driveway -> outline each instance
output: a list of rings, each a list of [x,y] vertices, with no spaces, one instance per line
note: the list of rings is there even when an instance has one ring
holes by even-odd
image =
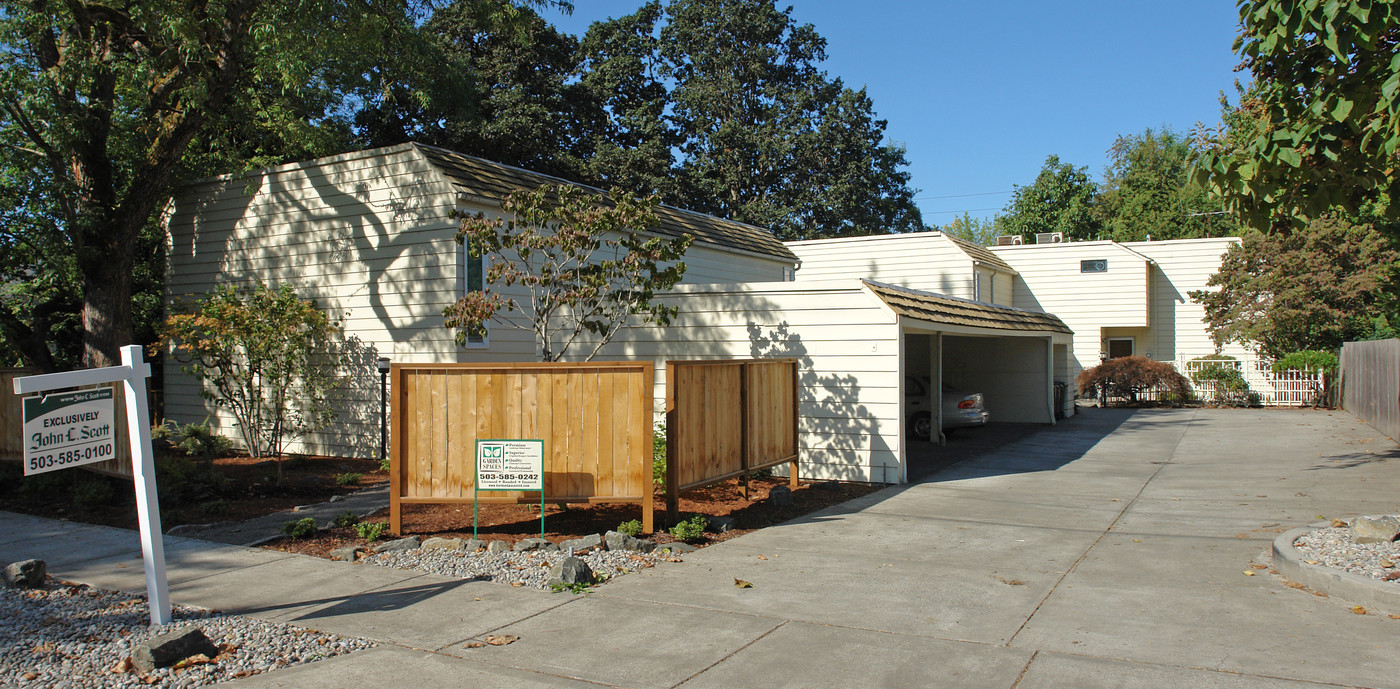
[[[1394,444],[1347,414],[1293,410],[1085,410],[1081,415],[937,471],[918,484],[895,487],[808,517],[705,549],[677,563],[622,578],[584,596],[548,594],[344,564],[325,577],[326,564],[238,548],[217,559],[195,542],[176,539],[174,572],[188,566],[190,583],[171,587],[177,600],[380,639],[379,649],[243,680],[230,686],[324,687],[402,685],[525,687],[1074,687],[1400,687],[1400,656],[1394,644],[1400,621],[1383,614],[1356,615],[1348,603],[1292,588],[1266,568],[1270,540],[1284,530],[1325,517],[1394,512],[1400,453]],[[100,560],[67,558],[55,574],[112,581]],[[519,635],[508,647],[463,648],[465,638],[490,632]],[[12,537],[24,518],[0,514]],[[3,549],[16,553],[40,544],[9,541]]]

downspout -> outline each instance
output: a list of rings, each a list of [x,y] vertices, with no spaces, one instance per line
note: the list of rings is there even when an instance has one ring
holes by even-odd
[[[1045,338],[1047,346],[1046,368],[1047,376],[1047,386],[1048,400],[1047,407],[1049,410],[1049,422],[1051,426],[1056,425],[1055,390],[1054,343],[1053,335]]]
[[[937,378],[930,387],[934,388],[930,392],[932,398],[934,429],[937,435],[939,446],[946,446],[947,439],[942,426],[942,400],[943,378],[943,355],[944,349],[943,334],[940,330],[937,334],[938,351],[937,364]]]

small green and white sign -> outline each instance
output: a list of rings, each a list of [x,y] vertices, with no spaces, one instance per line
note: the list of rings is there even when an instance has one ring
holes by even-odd
[[[115,420],[113,390],[108,387],[73,392],[23,398],[24,472],[25,476],[109,460],[115,457]]]
[[[543,491],[543,440],[476,440],[476,490],[518,490]]]

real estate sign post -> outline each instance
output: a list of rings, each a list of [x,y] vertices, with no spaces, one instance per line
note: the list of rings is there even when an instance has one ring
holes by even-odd
[[[170,624],[172,618],[156,489],[146,385],[151,366],[143,360],[140,346],[122,347],[120,366],[22,377],[14,380],[14,392],[20,395],[61,390],[65,392],[23,399],[24,451],[25,475],[98,462],[115,457],[115,422],[113,394],[110,388],[71,390],[122,381],[125,395],[129,439],[151,622],[156,625]]]
[[[544,535],[543,452],[543,440],[503,439],[479,440],[475,444],[474,519],[473,537],[477,537],[478,517],[479,513],[477,492],[483,490],[540,491],[541,539]]]

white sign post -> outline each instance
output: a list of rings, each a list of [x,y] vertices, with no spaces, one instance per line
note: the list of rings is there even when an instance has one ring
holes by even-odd
[[[473,537],[477,537],[477,526],[479,510],[477,492],[481,490],[540,491],[541,539],[544,533],[543,456],[543,440],[502,439],[480,440],[475,443],[475,460],[476,474],[474,482],[474,526]]]
[[[121,349],[122,366],[90,369],[17,378],[13,384],[15,393],[21,395],[123,381],[136,499],[151,622],[156,625],[168,624],[172,621],[152,451],[146,383],[151,367],[144,361],[140,347],[133,345]],[[107,390],[104,408],[101,390],[89,390],[24,400],[26,474],[100,461],[111,456],[97,457],[103,442],[112,444],[116,432],[112,429],[111,396]],[[37,437],[31,434],[30,406],[34,409]],[[50,457],[34,463],[46,465],[31,472],[31,458]],[[45,409],[46,400],[59,409]],[[103,422],[108,425],[104,437]],[[70,461],[60,460],[77,456]],[[31,444],[36,454],[31,455]]]

